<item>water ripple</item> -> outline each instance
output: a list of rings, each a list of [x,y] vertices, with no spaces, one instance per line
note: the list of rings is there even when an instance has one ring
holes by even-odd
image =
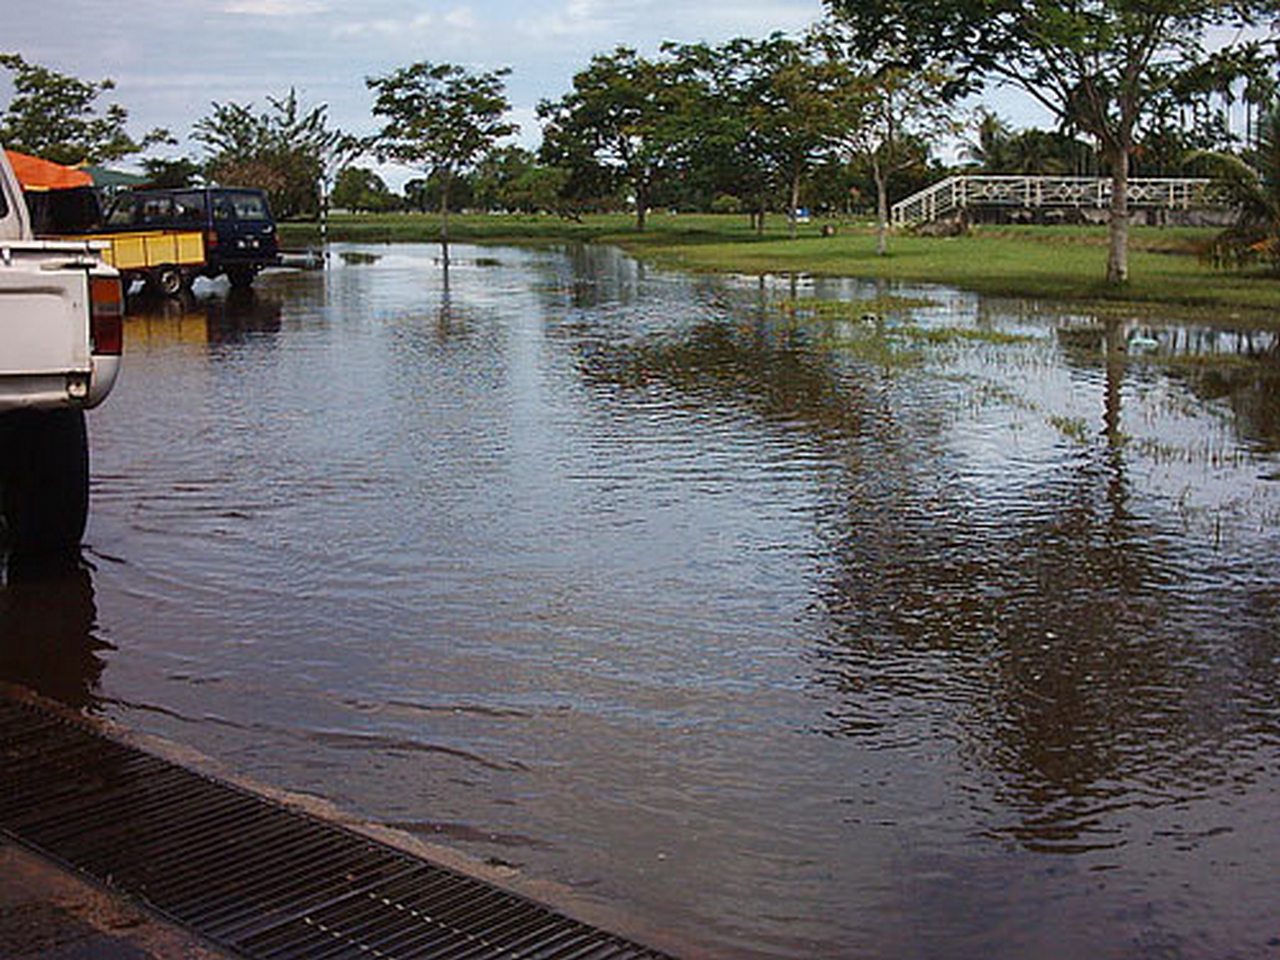
[[[604,248],[462,250],[446,282],[433,245],[339,247],[326,272],[266,275],[248,300],[215,293],[129,315],[127,369],[109,403],[93,413],[92,558],[120,558],[39,588],[12,574],[0,587],[0,660],[13,678],[193,745],[265,781],[325,795],[359,816],[478,847],[520,849],[525,873],[569,883],[728,956],[997,956],[1264,955],[1277,861],[1275,752],[1280,741],[1280,492],[1280,395],[1275,334],[1142,321],[1158,348],[1139,357],[1121,349],[1137,322],[986,299],[946,288],[812,277],[716,278],[665,273]]]

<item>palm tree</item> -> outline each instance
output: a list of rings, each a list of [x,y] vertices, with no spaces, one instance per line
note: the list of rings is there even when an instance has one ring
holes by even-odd
[[[1214,240],[1211,250],[1214,261],[1220,265],[1238,267],[1259,261],[1270,262],[1273,270],[1280,273],[1280,101],[1272,103],[1260,122],[1256,147],[1243,159],[1226,153],[1200,154],[1201,161],[1211,166],[1224,183],[1239,210],[1237,221]]]
[[[994,112],[984,109],[980,109],[975,127],[976,139],[966,142],[962,148],[961,155],[968,162],[978,165],[984,173],[1006,173],[1013,172],[1010,168],[1010,147],[1013,136],[1010,126]]]

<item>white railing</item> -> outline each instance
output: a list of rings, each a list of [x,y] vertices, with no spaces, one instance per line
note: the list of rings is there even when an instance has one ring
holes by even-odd
[[[1108,178],[980,175],[965,175],[949,177],[893,205],[890,218],[895,226],[910,226],[936,220],[971,206],[998,206],[1031,209],[1050,207],[1107,208],[1111,203],[1112,181]],[[1223,199],[1213,187],[1214,181],[1201,178],[1132,178],[1129,182],[1129,205],[1135,208],[1185,209],[1222,203]]]

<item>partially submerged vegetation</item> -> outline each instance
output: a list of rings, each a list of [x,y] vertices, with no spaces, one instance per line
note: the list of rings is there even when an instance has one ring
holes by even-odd
[[[990,344],[1009,345],[1036,342],[1040,337],[988,328],[958,325],[924,326],[915,321],[917,311],[938,306],[935,302],[925,298],[881,294],[871,298],[848,300],[830,300],[815,298],[785,299],[774,302],[770,307],[785,321],[810,330],[825,349],[888,369],[913,366],[926,360],[926,348]]]
[[[785,316],[806,319],[843,321],[854,320],[875,320],[888,315],[908,315],[910,311],[935,306],[936,302],[928,298],[882,294],[875,297],[853,301],[810,298],[780,300],[773,307]]]
[[[549,215],[454,215],[450,229],[454,241],[486,244],[591,242],[616,244],[647,261],[680,269],[759,275],[804,275],[879,278],[910,284],[943,284],[994,296],[1054,299],[1157,309],[1162,306],[1201,309],[1205,321],[1231,320],[1246,312],[1265,322],[1280,322],[1280,279],[1261,267],[1232,271],[1215,268],[1206,254],[1217,232],[1211,229],[1134,227],[1129,282],[1117,285],[1104,282],[1101,267],[1107,255],[1106,227],[978,227],[960,237],[899,236],[889,256],[876,256],[874,227],[865,223],[838,223],[834,235],[824,236],[822,223],[804,224],[797,240],[788,240],[786,223],[779,217],[758,236],[746,216],[704,214],[654,215],[643,235],[633,231],[627,214],[591,215],[574,220]],[[373,243],[437,241],[439,220],[430,214],[334,216],[327,231],[331,240]],[[287,224],[281,230],[286,245],[305,246],[319,239],[315,224]]]

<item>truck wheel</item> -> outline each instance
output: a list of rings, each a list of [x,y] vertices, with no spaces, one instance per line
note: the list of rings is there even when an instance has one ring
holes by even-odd
[[[6,415],[0,428],[0,502],[11,552],[22,557],[68,555],[76,553],[85,529],[88,510],[89,465],[88,444],[83,410],[71,409],[45,411],[19,411]]]
[[[167,297],[175,297],[183,291],[186,285],[184,276],[178,267],[171,265],[164,265],[153,270],[149,279],[150,284],[154,290]]]
[[[233,289],[248,289],[252,284],[255,278],[257,271],[252,267],[232,267],[227,269],[227,274],[230,284]]]

